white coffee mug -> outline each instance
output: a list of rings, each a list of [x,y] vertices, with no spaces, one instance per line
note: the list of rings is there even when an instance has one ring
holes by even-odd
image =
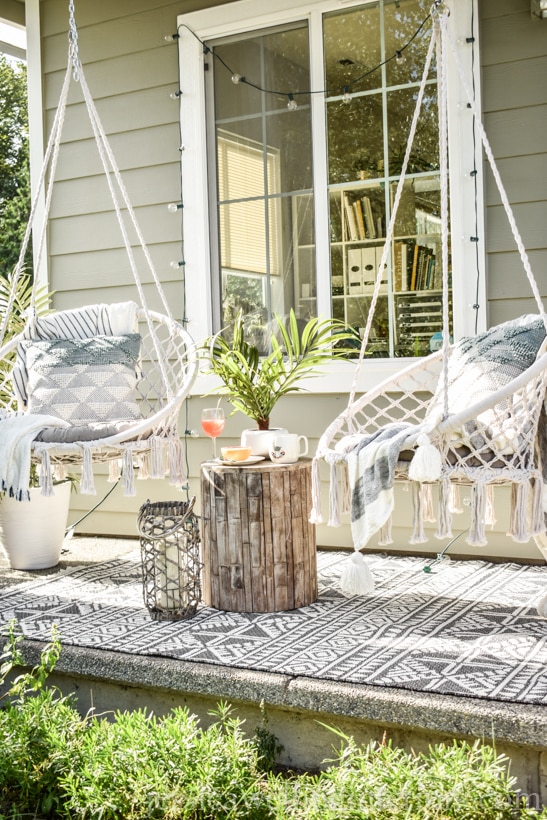
[[[308,452],[308,439],[303,435],[285,433],[287,434],[279,434],[274,437],[272,446],[270,447],[269,454],[270,459],[273,463],[282,464],[296,463],[301,456],[305,456]]]

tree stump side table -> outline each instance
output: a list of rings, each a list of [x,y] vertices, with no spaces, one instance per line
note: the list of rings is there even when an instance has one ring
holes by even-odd
[[[206,462],[201,465],[203,574],[203,598],[206,604],[218,609],[237,612],[268,612],[290,610],[313,603],[317,597],[315,526],[309,523],[308,518],[311,507],[311,460],[302,460],[294,464],[275,465],[268,461],[242,467],[220,465],[214,462]]]

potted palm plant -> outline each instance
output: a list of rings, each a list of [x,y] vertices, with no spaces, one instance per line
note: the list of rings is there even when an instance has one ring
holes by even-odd
[[[73,477],[53,482],[57,485],[53,496],[42,496],[37,467],[31,463],[29,478],[29,502],[16,499],[0,492],[0,543],[4,548],[12,569],[39,569],[53,566],[58,563],[67,523],[70,501],[70,492],[74,482]],[[2,345],[6,344],[22,331],[26,313],[31,304],[32,282],[29,274],[24,273],[19,278]],[[12,393],[11,370],[12,361],[2,357],[0,361],[0,391]],[[6,313],[12,289],[12,277],[0,277],[0,315]],[[41,314],[47,312],[50,294],[41,288],[34,308]]]
[[[271,415],[276,404],[282,396],[302,390],[300,383],[303,379],[316,376],[321,366],[333,359],[346,357],[358,341],[357,333],[339,320],[311,318],[302,329],[292,309],[287,319],[275,314],[269,341],[270,352],[261,358],[259,348],[245,339],[243,315],[240,311],[234,322],[231,340],[226,339],[220,332],[208,340],[205,347],[208,363],[208,372],[218,376],[222,384],[213,391],[225,396],[234,409],[254,420],[257,426],[257,431],[244,431],[243,439],[253,447],[253,453],[259,454],[258,449],[268,452],[268,438],[260,435],[263,431],[269,431]],[[252,442],[253,432],[260,438],[260,446]]]

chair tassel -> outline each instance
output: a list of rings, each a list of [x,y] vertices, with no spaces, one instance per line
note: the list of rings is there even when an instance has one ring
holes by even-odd
[[[345,596],[365,595],[374,591],[374,580],[364,557],[359,551],[355,550],[346,564],[340,578],[340,589]]]
[[[58,482],[64,481],[67,477],[67,470],[65,464],[61,462],[57,462],[53,468],[53,473],[54,479]]]
[[[109,460],[109,464],[108,483],[115,483],[119,480],[121,473],[120,459],[117,458]]]
[[[187,480],[184,467],[184,449],[182,443],[179,438],[172,437],[168,439],[167,448],[168,460],[169,482],[170,486],[175,486],[185,484]]]
[[[435,519],[433,508],[432,484],[423,484],[421,488],[422,500],[423,518],[423,522],[434,523],[436,519]]]
[[[92,454],[89,447],[84,446],[82,449],[83,452],[82,457],[82,466],[80,484],[80,494],[96,495],[96,491],[94,483],[94,479],[92,461]]]
[[[485,519],[485,525],[492,527],[496,524],[495,503],[494,485],[488,484],[486,487],[486,496]]]
[[[449,479],[446,477],[440,481],[439,486],[438,524],[435,536],[437,539],[442,540],[453,537],[452,526],[452,509],[451,504],[453,496],[453,487]]]
[[[323,522],[321,511],[320,484],[320,479],[319,462],[317,457],[315,457],[312,462],[312,507],[309,518],[309,522],[313,524],[319,524]]]
[[[474,484],[471,491],[470,524],[469,534],[465,541],[471,546],[487,546],[487,541],[485,529],[486,486],[481,482]]]
[[[439,450],[431,443],[428,435],[422,432],[417,439],[417,448],[410,464],[408,474],[410,479],[419,483],[426,482],[433,482],[440,480],[442,469],[442,462]]]
[[[533,493],[532,500],[531,523],[531,535],[538,535],[545,532],[545,518],[543,508],[543,484],[541,477],[537,476],[533,480]]]
[[[124,451],[123,476],[123,486],[124,490],[123,495],[127,497],[135,496],[136,492],[134,478],[133,450],[131,447],[127,447]]]
[[[378,540],[378,546],[387,546],[393,543],[392,532],[392,516],[389,517],[383,526],[380,528]]]
[[[139,452],[136,457],[137,477],[137,481],[146,480],[150,478],[149,469],[149,460],[148,453]]]
[[[413,482],[412,487],[412,495],[414,515],[413,520],[413,531],[408,544],[419,544],[427,542],[428,539],[425,535],[423,524],[423,516],[422,499],[421,486],[418,482]]]
[[[347,462],[341,462],[339,468],[341,472],[341,513],[349,513],[351,506],[351,495],[348,472],[347,466]]]
[[[41,495],[46,496],[54,496],[53,481],[53,476],[49,451],[47,448],[41,451],[40,477]]]
[[[165,476],[165,466],[164,457],[163,440],[158,436],[152,436],[150,444],[149,467],[151,479],[163,479]]]
[[[337,527],[341,525],[340,516],[339,493],[338,486],[337,465],[335,461],[330,464],[330,479],[329,502],[329,515],[328,526]]]
[[[456,484],[452,484],[449,505],[450,503],[450,512],[454,514],[463,514],[463,507],[461,502],[461,498],[460,487]]]
[[[530,534],[527,529],[527,504],[528,488],[527,484],[517,483],[512,483],[511,504],[510,527],[507,533],[516,543],[525,543],[530,539]]]

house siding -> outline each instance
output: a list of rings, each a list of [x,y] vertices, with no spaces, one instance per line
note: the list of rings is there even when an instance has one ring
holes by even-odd
[[[76,11],[79,30],[79,50],[90,88],[120,167],[141,228],[175,316],[181,317],[184,304],[180,274],[168,265],[181,254],[180,218],[167,212],[166,203],[180,199],[178,104],[168,96],[178,88],[177,46],[163,38],[176,30],[176,15],[221,3],[187,2],[169,3],[151,0],[79,0]],[[479,0],[480,34],[485,125],[530,256],[543,296],[547,290],[547,144],[547,92],[544,80],[547,66],[547,23],[531,21],[529,0]],[[55,306],[61,309],[92,302],[134,298],[131,273],[78,87],[71,89],[52,209],[49,236],[50,287],[55,291]],[[488,265],[488,315],[490,325],[535,308],[490,171],[485,179]],[[40,6],[46,132],[51,124],[65,68],[67,15],[65,0],[42,0]],[[179,492],[161,482],[137,482],[137,497],[125,498],[116,491],[77,530],[94,534],[136,535],[136,510],[147,499],[168,499]],[[312,453],[323,430],[345,406],[347,395],[300,395],[284,398],[276,408],[271,424],[307,434]],[[540,558],[534,544],[516,545],[504,537],[508,521],[500,520],[491,534],[489,548],[479,550],[460,545],[453,551],[469,555]],[[406,550],[412,513],[408,494],[398,488],[393,548]],[[190,493],[199,495],[199,464],[210,455],[210,440],[187,437]],[[75,521],[108,490],[104,468],[97,467],[97,497],[76,496],[71,516]],[[181,430],[199,430],[200,409],[212,400],[193,396],[181,413]],[[330,546],[351,546],[348,524],[337,529],[318,526],[317,543]],[[229,418],[223,442],[237,441],[246,421],[240,414]],[[144,289],[151,308],[159,308],[149,274],[144,274]],[[433,537],[424,548],[436,553],[439,546]],[[465,512],[460,526],[467,527]],[[326,473],[323,495],[326,500]]]

